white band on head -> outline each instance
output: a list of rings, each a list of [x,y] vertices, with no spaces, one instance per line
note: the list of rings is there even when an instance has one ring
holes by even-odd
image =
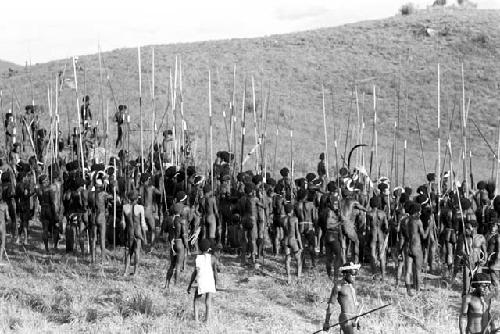
[[[472,281],[471,284],[491,284],[491,281],[487,281],[483,280],[485,281]]]
[[[349,270],[359,270],[361,266],[360,264],[356,264],[350,263],[350,265],[341,267],[339,269],[341,272]]]

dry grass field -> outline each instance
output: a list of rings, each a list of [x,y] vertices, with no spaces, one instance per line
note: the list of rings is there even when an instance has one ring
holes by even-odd
[[[470,116],[479,124],[487,139],[494,145],[500,104],[498,97],[500,37],[500,11],[437,9],[419,12],[413,15],[284,35],[257,38],[156,46],[156,111],[161,119],[167,105],[168,76],[176,55],[182,60],[183,72],[184,106],[188,125],[197,132],[196,153],[199,161],[205,160],[205,135],[208,130],[208,68],[213,72],[214,150],[226,149],[222,111],[231,97],[233,64],[237,66],[236,105],[241,106],[244,78],[255,77],[258,105],[271,86],[267,145],[269,152],[274,152],[276,120],[281,116],[279,142],[276,158],[278,167],[289,163],[288,130],[293,116],[296,168],[298,174],[314,169],[317,157],[324,147],[321,106],[321,83],[327,90],[326,103],[330,148],[337,137],[343,154],[349,113],[352,125],[356,123],[356,110],[351,93],[354,82],[358,89],[360,109],[366,120],[366,143],[371,144],[372,86],[377,85],[380,153],[384,172],[386,155],[389,164],[393,138],[393,124],[397,117],[397,90],[400,96],[401,121],[400,148],[404,139],[408,140],[407,180],[412,185],[422,182],[424,171],[421,161],[415,114],[419,115],[428,172],[434,169],[436,157],[437,63],[442,64],[442,114],[443,138],[448,134],[448,121],[455,108],[454,121],[450,133],[458,158],[459,114],[461,93],[460,62],[464,62],[466,97],[471,99]],[[194,258],[190,258],[187,272],[182,273],[180,283],[168,293],[163,289],[169,250],[160,248],[145,256],[141,274],[135,279],[121,277],[122,250],[113,251],[111,260],[102,265],[90,266],[88,258],[76,258],[61,251],[52,255],[44,255],[41,242],[25,249],[8,244],[10,262],[0,266],[0,332],[44,333],[311,333],[321,328],[331,283],[326,276],[323,261],[315,270],[306,266],[304,278],[286,285],[283,257],[269,257],[261,269],[242,268],[234,255],[223,255],[219,291],[214,301],[214,321],[208,325],[192,323],[191,297],[185,292]],[[392,306],[362,320],[363,333],[441,333],[457,331],[461,287],[430,279],[425,280],[426,292],[408,298],[403,288],[395,289],[393,279],[383,285],[374,280],[365,267],[358,279],[358,293],[366,310],[391,302]],[[117,103],[129,105],[134,129],[139,129],[137,49],[120,49],[102,54]],[[20,107],[31,102],[30,76],[23,68],[15,76],[0,76],[4,97],[3,108],[13,105],[18,116]],[[100,107],[98,57],[94,55],[80,56],[79,63],[86,71],[78,71],[80,93],[91,94],[94,116],[103,123]],[[70,61],[66,59],[32,66],[35,103],[46,104],[47,82],[67,65],[66,78],[73,79]],[[489,179],[491,162],[486,146],[469,124],[475,179]],[[150,79],[151,75],[150,48],[142,49],[143,67],[143,107],[146,127],[151,127]],[[60,99],[61,129],[66,133],[68,125],[76,126],[74,91],[65,87]],[[103,105],[109,100],[111,116],[114,104],[109,87],[105,81]],[[134,132],[131,149],[138,153],[138,133]],[[116,135],[114,124],[110,122],[109,135],[113,142]],[[246,142],[254,143],[251,121]],[[270,153],[267,158],[271,167],[275,155]],[[151,142],[147,133],[144,142]]]
[[[90,266],[89,258],[77,258],[72,255],[66,255],[63,250],[49,255],[44,255],[42,242],[38,242],[26,249],[10,245],[9,249],[10,263],[0,266],[0,331],[4,333],[207,333],[311,333],[321,328],[328,297],[333,284],[326,276],[323,261],[314,270],[307,263],[304,277],[287,285],[283,258],[271,256],[265,259],[265,265],[257,269],[241,267],[235,255],[222,255],[218,287],[222,289],[214,297],[213,318],[211,323],[194,323],[192,309],[192,295],[187,295],[186,290],[194,262],[194,255],[189,258],[187,269],[181,275],[177,286],[172,287],[170,293],[165,290],[165,276],[168,259],[168,250],[162,246],[145,256],[140,274],[135,278],[122,276],[122,249],[111,252],[113,258],[101,265]],[[424,281],[425,291],[413,297],[407,296],[404,287],[396,288],[390,264],[391,279],[384,284],[373,278],[366,265],[357,280],[357,292],[365,311],[392,302],[390,307],[361,319],[362,333],[443,333],[447,331],[457,331],[460,296],[460,287],[455,284],[449,286],[444,282],[430,278]],[[332,324],[340,309],[336,304]],[[499,310],[500,305],[497,301],[492,310]]]

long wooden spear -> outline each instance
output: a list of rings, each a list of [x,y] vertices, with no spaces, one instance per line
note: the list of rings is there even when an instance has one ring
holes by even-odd
[[[275,139],[275,143],[273,161],[273,167],[272,171],[275,172],[276,170],[277,151],[279,135],[279,129],[280,115],[281,111],[280,110],[281,104],[278,104],[278,108],[276,124]]]
[[[465,106],[465,91],[464,70],[464,66],[462,62],[461,67],[462,89],[462,148],[462,152],[463,174],[463,179],[465,183],[464,195],[467,197],[469,193],[469,182],[467,182],[468,177],[467,172],[467,161],[466,157],[467,153],[467,138],[466,134],[467,124],[467,114]]]
[[[152,110],[151,135],[151,173],[154,173],[154,150],[155,132],[156,122],[155,99],[155,56],[154,47],[151,48],[152,62],[152,75],[151,79],[152,81],[151,88]]]
[[[236,83],[236,64],[234,64],[233,71],[233,81],[232,96],[230,112],[230,139],[229,152],[233,152],[234,149],[233,138],[234,140],[235,124],[234,120],[235,116],[235,106],[236,100],[235,102],[236,96],[235,97]]]
[[[116,200],[117,192],[116,194],[117,182],[117,176],[116,159],[113,159],[114,171],[114,175],[113,180],[114,178],[113,193],[113,249],[117,248],[116,247],[116,229],[117,209]]]
[[[264,172],[263,174],[265,182],[268,179],[266,178],[267,172],[267,145],[266,141],[267,135],[267,122],[269,110],[270,98],[271,91],[270,85],[270,81],[268,84],[268,93],[266,101],[265,107],[263,110],[264,113],[263,118],[263,123],[262,142],[261,140],[262,146],[262,155],[264,163]]]
[[[424,150],[423,141],[419,122],[418,113],[415,113],[416,122],[417,124],[417,129],[419,134],[420,150],[421,148],[422,161],[424,169],[425,176],[427,175],[427,171],[426,167]],[[439,178],[438,179],[439,181]]]
[[[495,183],[496,185],[495,191],[495,195],[498,196],[500,195],[500,119],[499,117],[498,124],[498,135],[497,152],[497,156],[496,177]]]
[[[76,61],[75,57],[72,58],[73,64],[73,68],[75,85],[76,107],[77,107],[78,129],[79,142],[80,150],[80,154],[82,173],[82,174],[83,179],[85,177],[84,172],[84,168],[85,164],[83,151],[82,138],[81,124],[80,113],[80,109],[78,91],[78,84],[76,66]]]
[[[98,43],[98,51],[99,73],[99,87],[100,95],[99,93],[100,99],[100,109],[101,119],[103,123],[103,129],[107,126],[108,120],[108,118],[104,119],[104,105],[103,84],[103,72],[102,65],[101,50],[100,43]],[[108,134],[107,130],[104,136],[104,146],[106,149],[107,145],[107,143]],[[105,148],[105,163],[107,163],[107,151]]]
[[[140,143],[141,165],[141,172],[144,173],[144,155],[143,134],[143,123],[142,102],[142,76],[141,59],[141,55],[140,46],[138,46],[138,62],[139,84],[139,102],[140,124]]]
[[[325,148],[325,162],[326,176],[329,181],[329,161],[328,144],[327,129],[326,116],[325,99],[324,90],[324,86],[322,83],[322,104],[323,120],[324,128]]]
[[[212,107],[211,86],[211,77],[210,70],[209,68],[208,75],[208,81],[209,113],[209,120],[210,142],[210,164],[211,186],[214,191],[215,191],[214,177],[213,160],[213,138],[212,117]]]
[[[375,156],[374,160],[375,166],[378,166],[378,142],[377,121],[377,102],[376,91],[376,87],[374,84],[373,89],[373,99],[374,119],[374,123],[373,127],[374,135]],[[379,179],[380,175],[380,173],[378,173],[377,177],[377,181]]]
[[[437,141],[438,159],[437,171],[436,175],[437,185],[437,192],[438,198],[441,194],[441,166],[440,168],[441,160],[441,141],[440,120],[441,116],[440,103],[440,65],[438,62],[437,69],[438,78],[437,83],[437,132],[438,137]],[[424,169],[427,176],[427,172],[425,166],[425,161],[424,163]],[[421,139],[421,146],[423,150],[423,145]],[[440,211],[440,205],[438,205],[438,211]],[[418,115],[417,118],[417,126],[419,126],[418,123]],[[423,157],[423,151],[422,152]],[[419,132],[420,134],[420,129]],[[450,152],[451,154],[451,149]],[[439,213],[438,216],[439,218]]]
[[[246,115],[245,111],[246,93],[246,79],[245,79],[243,95],[242,102],[241,123],[241,145],[240,166],[240,172],[243,172],[243,166],[244,152],[245,132],[245,121]]]
[[[252,89],[252,97],[253,111],[254,131],[255,146],[257,147],[256,152],[256,161],[255,170],[258,174],[259,166],[259,152],[260,154],[259,146],[258,131],[259,133],[257,122],[256,108],[256,104],[255,85],[254,78],[252,75],[251,79]]]

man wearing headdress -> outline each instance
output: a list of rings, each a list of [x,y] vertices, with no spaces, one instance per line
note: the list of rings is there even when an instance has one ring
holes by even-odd
[[[491,314],[491,305],[492,297],[489,290],[491,283],[489,276],[484,273],[476,273],[473,278],[471,284],[473,291],[464,295],[462,299],[459,321],[459,326],[460,334],[475,334],[496,333],[500,330],[493,321]]]
[[[325,320],[323,326],[323,331],[328,331],[330,328],[330,320],[335,297],[340,305],[341,310],[339,317],[340,326],[343,333],[348,334],[354,333],[355,329],[360,329],[359,320],[355,317],[359,314],[359,303],[357,299],[355,287],[354,285],[356,277],[360,268],[360,264],[355,264],[351,262],[350,263],[346,263],[340,268],[343,278],[339,287],[336,283],[332,290],[328,301]],[[353,318],[357,319],[348,320]]]

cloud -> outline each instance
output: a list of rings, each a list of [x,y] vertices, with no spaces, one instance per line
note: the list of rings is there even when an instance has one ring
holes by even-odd
[[[323,6],[311,6],[307,8],[292,7],[284,8],[279,8],[275,10],[275,18],[282,21],[291,21],[304,20],[314,18],[323,15],[330,10]]]

